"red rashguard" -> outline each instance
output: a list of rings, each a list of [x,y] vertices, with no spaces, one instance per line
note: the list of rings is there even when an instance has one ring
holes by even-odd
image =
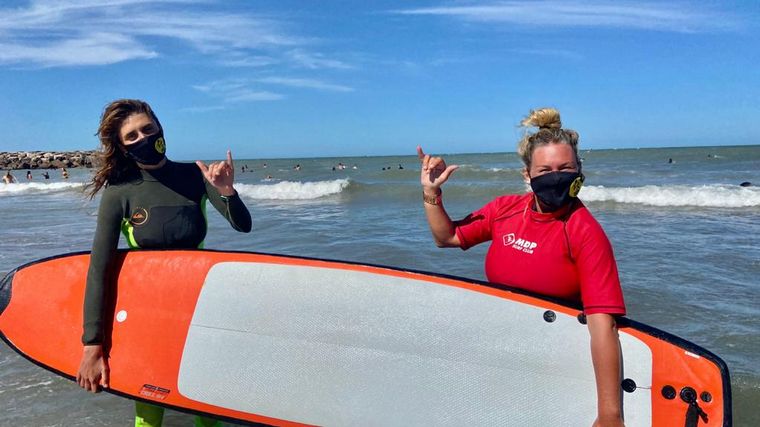
[[[489,240],[493,241],[486,256],[485,266],[486,274],[489,281],[515,287],[536,293],[568,300],[581,301],[585,314],[604,313],[618,315],[625,315],[625,307],[615,259],[611,245],[601,226],[579,200],[568,210],[552,213],[538,213],[532,209],[533,193],[522,195],[500,196],[457,223],[456,232],[463,250]]]

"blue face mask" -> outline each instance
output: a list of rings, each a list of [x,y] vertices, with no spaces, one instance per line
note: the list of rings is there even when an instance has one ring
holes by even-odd
[[[576,198],[585,178],[580,172],[552,172],[541,175],[530,180],[530,185],[533,191],[547,211],[551,212],[555,211],[568,204],[575,198]]]
[[[166,148],[162,130],[157,133],[146,137],[130,145],[125,145],[126,153],[125,153],[127,157],[141,164],[154,166],[161,162],[165,157]]]

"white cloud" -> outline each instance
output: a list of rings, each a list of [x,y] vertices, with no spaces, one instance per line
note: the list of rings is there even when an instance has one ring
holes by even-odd
[[[225,79],[213,81],[203,85],[196,85],[192,87],[202,92],[211,93],[227,92],[236,90],[244,88],[249,83],[244,79]]]
[[[296,64],[302,67],[310,69],[330,68],[333,69],[351,69],[355,67],[342,61],[326,58],[322,53],[312,53],[304,51],[300,49],[294,49],[287,52],[286,56]]]
[[[217,62],[221,65],[229,67],[252,68],[266,67],[271,65],[275,65],[282,62],[270,56],[258,55],[247,55],[241,52],[230,52]]]
[[[335,92],[351,92],[355,90],[350,87],[326,82],[316,79],[269,76],[258,78],[230,78],[217,80],[202,84],[191,86],[196,90],[228,104],[234,103],[281,100],[287,97],[283,94],[267,89],[266,85],[270,85]]]
[[[552,27],[601,27],[678,32],[699,32],[717,30],[728,30],[737,28],[739,24],[735,18],[726,14],[704,9],[700,10],[700,6],[681,2],[675,3],[655,2],[599,0],[595,1],[551,0],[542,1],[513,1],[491,2],[479,4],[442,6],[399,10],[394,13],[409,15],[422,15],[449,16],[473,22],[498,23],[517,25],[523,27],[534,27],[537,32]]]
[[[206,84],[193,86],[193,88],[214,98],[219,99],[226,103],[234,103],[281,100],[286,97],[281,94],[256,88],[250,79],[231,78],[213,81]]]
[[[260,78],[255,80],[262,83],[302,88],[307,88],[319,90],[341,92],[351,92],[355,90],[350,87],[341,85],[333,84],[314,79],[296,78],[272,77],[268,77],[264,78]]]
[[[178,42],[201,54],[214,55],[218,58],[217,64],[232,67],[262,67],[285,62],[294,66],[312,68],[351,68],[348,64],[303,49],[311,40],[289,34],[277,21],[246,13],[221,12],[208,5],[225,5],[221,1],[163,0],[36,0],[23,7],[0,7],[0,64],[16,64],[38,66],[106,65],[128,60],[155,58],[166,53],[161,51],[165,41]]]
[[[226,95],[225,100],[227,102],[231,102],[235,103],[240,102],[265,101],[281,100],[285,98],[285,96],[274,92],[253,90],[248,88],[243,89]]]
[[[156,52],[148,49],[130,37],[119,34],[107,33],[84,34],[79,37],[66,40],[55,41],[37,45],[27,46],[16,44],[0,43],[0,63],[9,63],[32,62],[44,67],[83,65],[105,65],[133,59],[149,59],[158,56]]]

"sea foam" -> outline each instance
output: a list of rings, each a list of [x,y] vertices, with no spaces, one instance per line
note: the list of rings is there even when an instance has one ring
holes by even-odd
[[[760,206],[760,187],[744,187],[714,184],[697,186],[677,185],[662,186],[650,185],[638,187],[621,187],[583,186],[579,196],[585,202],[611,202],[657,206],[679,206],[718,207],[731,208]]]
[[[256,185],[250,184],[236,184],[236,189],[241,196],[251,199],[268,200],[307,200],[319,198],[340,193],[350,186],[350,182],[348,179],[336,179],[338,180],[307,182],[300,182],[284,181],[273,184]]]
[[[50,182],[52,183],[37,182],[21,183],[7,184],[0,183],[0,196],[31,194],[41,194],[62,192],[69,191],[81,191],[85,183],[77,182]]]

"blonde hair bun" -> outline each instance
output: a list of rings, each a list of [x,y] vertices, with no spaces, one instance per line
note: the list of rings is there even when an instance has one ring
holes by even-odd
[[[517,152],[523,161],[527,168],[530,168],[533,151],[537,147],[554,143],[563,143],[571,146],[580,165],[578,158],[578,141],[579,137],[578,133],[570,129],[562,129],[559,110],[553,108],[542,108],[531,111],[521,122],[522,127],[539,127],[538,131],[534,133],[526,131],[522,138],[518,143]]]
[[[542,109],[531,110],[528,116],[527,116],[521,121],[521,125],[525,127],[537,127],[540,129],[561,129],[562,126],[559,111],[553,108],[540,108]]]

